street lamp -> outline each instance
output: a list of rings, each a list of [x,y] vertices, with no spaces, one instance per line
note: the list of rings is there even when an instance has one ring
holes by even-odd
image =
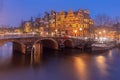
[[[78,29],[80,30],[81,36],[79,33],[79,36],[83,37],[83,29],[82,28]],[[82,34],[81,32],[82,30]]]
[[[99,34],[98,37],[99,37],[99,41],[101,41],[102,34],[101,30],[98,34]]]
[[[53,33],[52,31],[51,36],[54,37],[54,32]]]
[[[75,36],[77,36],[77,30],[74,30]]]
[[[57,30],[56,28],[55,32],[59,31]]]
[[[101,35],[101,32],[99,32],[99,35]]]
[[[103,30],[103,37],[106,37],[106,30]]]
[[[106,33],[105,29],[104,31],[103,29],[103,33]]]
[[[57,34],[58,30],[56,28],[55,33],[55,37]]]
[[[81,31],[82,31],[82,28],[78,29]]]

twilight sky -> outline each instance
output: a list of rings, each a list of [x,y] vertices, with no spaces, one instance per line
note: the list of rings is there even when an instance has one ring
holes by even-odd
[[[90,12],[92,17],[93,17],[98,14],[106,14],[113,17],[115,16],[119,16],[120,14],[120,0],[0,0],[0,25],[3,24],[14,26],[19,26],[22,19],[23,20],[29,20],[31,16],[35,17],[39,15],[43,15],[45,11],[49,11],[48,12],[52,9],[52,10],[59,11],[63,10],[67,11],[71,9],[73,9],[75,11],[81,8],[82,9],[89,9]]]

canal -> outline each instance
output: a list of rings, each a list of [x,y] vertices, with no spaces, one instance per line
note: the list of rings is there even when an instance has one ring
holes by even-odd
[[[7,43],[0,47],[0,80],[120,80],[120,49],[116,48],[113,49],[105,52],[93,52],[95,53],[89,52],[81,52],[80,50],[76,49],[68,49],[61,51],[54,51],[46,50],[41,54],[35,54],[34,56],[28,55],[22,55],[16,52],[13,52],[12,49],[12,43]]]

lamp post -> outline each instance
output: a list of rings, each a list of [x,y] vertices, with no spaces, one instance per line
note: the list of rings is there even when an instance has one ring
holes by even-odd
[[[81,31],[79,32],[82,33],[82,34],[78,34],[80,35],[79,36],[83,37],[83,28],[82,30],[82,28],[78,29]]]
[[[76,37],[77,35],[77,30],[74,30],[74,33]]]
[[[105,38],[106,36],[106,30],[103,30],[104,36]]]
[[[56,28],[55,30],[55,36],[57,36],[57,34],[58,30]]]
[[[119,40],[119,27],[120,23],[119,22],[115,25],[116,27],[116,40]]]
[[[99,32],[98,35],[99,35],[98,38],[100,42],[100,39],[102,32]]]
[[[55,37],[57,33],[56,24],[56,12],[54,12],[54,16],[55,24]]]

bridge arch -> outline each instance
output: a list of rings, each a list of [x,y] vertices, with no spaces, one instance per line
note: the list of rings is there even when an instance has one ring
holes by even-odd
[[[58,42],[55,40],[51,38],[47,38],[49,39],[43,39],[41,40],[43,47],[44,47],[56,50],[58,49]]]
[[[58,50],[58,42],[55,40],[51,38],[43,38],[45,39],[40,39],[34,42],[32,50],[34,47],[35,50],[33,51],[38,51],[36,49],[39,45],[39,47],[42,51],[42,48],[45,48],[43,47],[55,50]]]
[[[25,46],[22,42],[15,40],[8,40],[4,41],[1,41],[0,46],[1,46],[7,43],[11,42],[12,44],[13,53],[15,51],[21,52],[19,53],[25,54],[25,48],[26,50]]]
[[[65,39],[63,43],[65,47],[66,48],[73,48],[74,46],[74,44],[72,40],[70,39],[66,39],[66,41]]]

